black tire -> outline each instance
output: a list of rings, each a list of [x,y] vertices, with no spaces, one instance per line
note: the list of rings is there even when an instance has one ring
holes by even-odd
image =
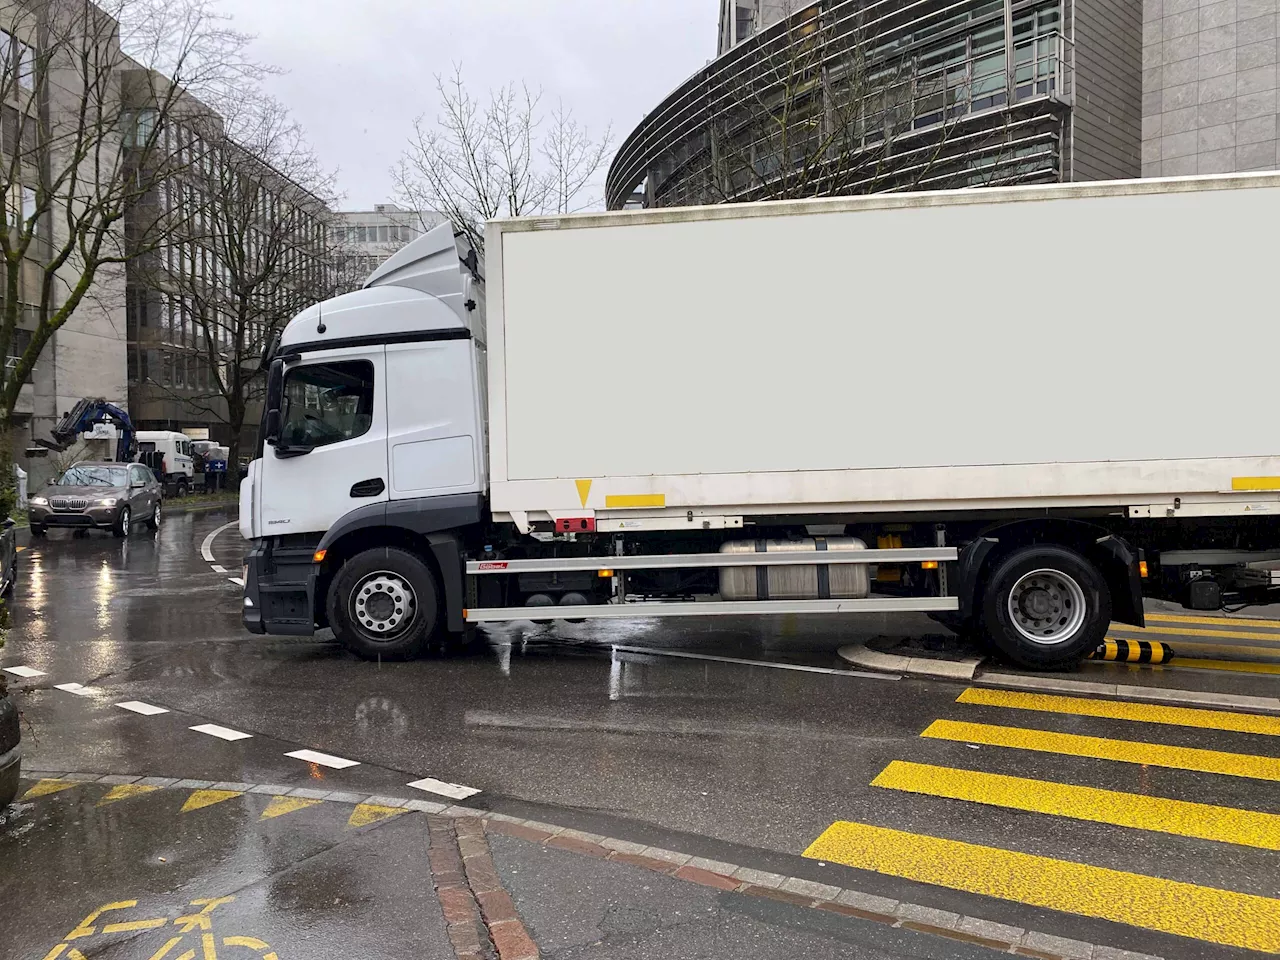
[[[1022,666],[1033,669],[1064,669],[1075,665],[1103,641],[1111,619],[1111,597],[1105,580],[1091,563],[1074,550],[1046,545],[1021,548],[999,562],[988,581],[982,600],[982,624],[985,635],[1005,656]]]
[[[121,508],[112,529],[113,535],[117,538],[124,538],[128,536],[129,531],[131,524],[131,514],[129,508],[126,506]]]
[[[47,528],[43,525],[33,525],[30,526],[30,533],[33,538],[42,538],[46,536]]]
[[[328,620],[337,638],[348,650],[365,659],[404,660],[419,656],[432,641],[440,625],[438,590],[434,574],[419,557],[402,548],[371,548],[344,563],[330,587],[327,600]],[[375,624],[395,624],[380,631]],[[362,596],[368,606],[360,606]]]
[[[161,501],[157,499],[151,515],[145,522],[148,528],[153,531],[158,531],[161,520]]]
[[[178,481],[176,485],[176,495],[179,499],[187,497],[189,493],[189,486],[188,482],[185,478]]]

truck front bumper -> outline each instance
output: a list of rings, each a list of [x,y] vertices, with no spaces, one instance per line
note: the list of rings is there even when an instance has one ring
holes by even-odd
[[[319,613],[314,603],[319,566],[311,560],[311,547],[278,549],[268,540],[255,541],[246,559],[242,612],[242,622],[249,632],[260,635],[312,636],[315,632]]]

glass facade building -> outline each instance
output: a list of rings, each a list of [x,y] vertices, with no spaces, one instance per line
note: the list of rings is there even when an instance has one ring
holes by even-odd
[[[624,142],[609,172],[606,198],[611,209],[640,204],[652,207],[800,196],[1138,176],[1141,168],[1141,75],[1136,69],[1122,74],[1093,66],[1141,56],[1141,12],[1122,0],[825,0],[799,8],[765,0],[724,0],[717,58],[665,99]],[[1090,125],[1107,127],[1108,142],[1096,150]],[[1087,41],[1092,55],[1077,53]]]

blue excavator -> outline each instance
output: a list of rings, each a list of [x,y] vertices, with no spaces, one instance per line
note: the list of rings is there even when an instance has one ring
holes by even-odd
[[[111,423],[117,427],[118,433],[115,461],[125,463],[131,462],[137,458],[137,447],[136,432],[127,412],[102,398],[84,398],[51,429],[51,440],[38,439],[36,443],[58,452],[66,451],[83,433],[89,432],[96,424]]]

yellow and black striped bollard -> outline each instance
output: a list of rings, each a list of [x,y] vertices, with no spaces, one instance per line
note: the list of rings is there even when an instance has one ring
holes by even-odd
[[[1117,639],[1108,639],[1097,648],[1090,659],[1117,662],[1162,664],[1171,661],[1175,653],[1170,646],[1158,641],[1140,641]]]

